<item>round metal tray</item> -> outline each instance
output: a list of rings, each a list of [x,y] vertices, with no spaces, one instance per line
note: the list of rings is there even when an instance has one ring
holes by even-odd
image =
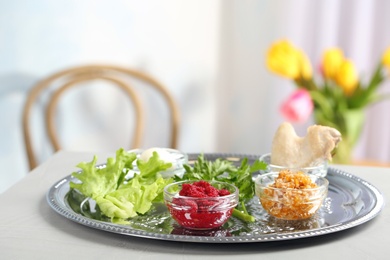
[[[47,193],[47,200],[50,206],[59,214],[75,222],[92,228],[124,235],[154,239],[172,241],[207,243],[242,243],[276,241],[305,238],[337,232],[360,225],[370,220],[379,214],[383,207],[384,203],[383,197],[379,190],[364,180],[349,173],[330,167],[326,177],[329,181],[329,187],[328,196],[317,214],[308,220],[296,221],[289,221],[279,220],[268,215],[262,208],[257,198],[253,198],[247,205],[248,212],[256,217],[255,223],[245,223],[233,217],[221,228],[209,231],[194,231],[181,228],[170,216],[164,205],[156,205],[155,210],[146,215],[131,220],[127,223],[114,223],[107,219],[102,218],[92,210],[93,202],[86,208],[80,207],[80,203],[70,194],[69,182],[75,179],[70,175],[54,184]],[[238,166],[243,158],[248,158],[249,163],[253,163],[260,156],[252,155],[222,154],[204,154],[205,159],[210,160],[221,158],[231,161]],[[189,164],[196,160],[199,154],[188,154]],[[105,165],[98,166],[105,167]]]

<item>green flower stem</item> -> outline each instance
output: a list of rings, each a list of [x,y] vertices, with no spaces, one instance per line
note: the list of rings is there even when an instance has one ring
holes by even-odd
[[[330,103],[329,102],[327,97],[320,92],[316,91],[310,91],[310,94],[313,101],[317,107],[319,109],[320,109],[326,119],[331,120],[333,119],[334,109]]]
[[[253,217],[253,216],[243,212],[235,208],[233,211],[232,215],[235,217],[240,219],[246,222],[253,222],[255,221],[255,217]]]
[[[317,87],[317,86],[314,81],[313,78],[308,79],[300,78],[299,79],[295,79],[294,81],[297,86],[305,89],[310,91],[319,89]]]
[[[373,75],[367,88],[367,90],[371,92],[375,90],[380,83],[385,79],[385,75],[383,73],[383,64],[381,63],[379,63],[376,69],[374,74]]]
[[[380,84],[381,83],[386,79],[386,77],[383,70],[383,64],[379,63],[367,86],[367,88],[361,88],[357,90],[355,95],[351,97],[351,99],[349,103],[349,107],[352,108],[361,108],[366,106],[375,102],[377,102],[377,97],[375,92]]]

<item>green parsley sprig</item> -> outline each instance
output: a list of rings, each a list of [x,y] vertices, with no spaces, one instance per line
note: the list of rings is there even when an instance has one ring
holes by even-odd
[[[254,188],[254,182],[252,178],[252,173],[266,169],[267,164],[261,161],[257,160],[251,165],[248,162],[247,158],[242,159],[240,167],[235,166],[232,161],[229,161],[225,159],[219,158],[214,161],[209,161],[205,159],[203,154],[198,156],[198,157],[193,166],[187,164],[184,165],[185,173],[182,178],[175,176],[175,181],[192,180],[219,181],[229,183],[235,185],[239,190],[239,203],[233,212],[233,216],[247,222],[254,222],[255,218],[247,212],[245,204],[254,197],[255,193]]]

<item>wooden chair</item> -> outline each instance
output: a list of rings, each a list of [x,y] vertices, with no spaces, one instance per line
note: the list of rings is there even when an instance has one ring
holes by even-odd
[[[145,120],[144,117],[144,111],[139,97],[134,88],[126,79],[126,77],[132,78],[148,84],[156,89],[162,96],[166,102],[170,112],[170,127],[171,131],[170,148],[177,148],[177,143],[179,123],[179,108],[172,96],[164,86],[152,77],[142,72],[127,68],[117,66],[97,65],[88,65],[68,69],[60,71],[44,79],[38,83],[32,88],[27,97],[23,112],[22,125],[26,151],[30,169],[37,167],[37,161],[32,142],[30,126],[31,111],[40,96],[51,88],[55,82],[62,82],[51,92],[46,109],[45,122],[49,141],[53,147],[54,151],[59,151],[61,147],[55,124],[55,120],[56,110],[59,99],[63,96],[64,92],[85,82],[95,80],[101,80],[110,82],[121,89],[126,93],[134,107],[136,121],[130,148],[139,148],[143,137]]]

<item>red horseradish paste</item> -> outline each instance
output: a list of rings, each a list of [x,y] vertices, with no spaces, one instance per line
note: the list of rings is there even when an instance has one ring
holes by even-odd
[[[224,207],[224,201],[221,197],[231,194],[227,189],[218,189],[214,187],[209,183],[205,181],[199,181],[192,183],[184,183],[179,193],[180,197],[174,197],[171,205],[168,206],[172,216],[180,225],[190,229],[207,229],[220,227],[232,215],[233,208]]]

